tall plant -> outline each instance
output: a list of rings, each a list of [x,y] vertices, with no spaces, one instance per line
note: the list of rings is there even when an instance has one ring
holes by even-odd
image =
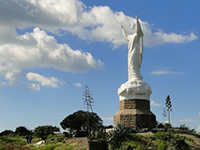
[[[165,118],[167,115],[166,108],[164,106],[163,111],[163,124],[165,124]]]
[[[126,125],[121,124],[117,124],[117,125],[114,129],[113,131],[109,132],[109,137],[108,141],[109,145],[110,148],[108,149],[120,148],[119,147],[121,146],[121,142],[126,138],[127,138],[130,132],[129,133],[130,129],[126,127],[124,126]]]
[[[90,120],[89,117],[89,113],[90,109],[92,113],[93,112],[92,105],[94,103],[92,95],[90,90],[88,86],[86,85],[83,92],[83,97],[84,103],[87,107],[87,122],[88,136],[90,132],[90,128],[89,123],[90,125],[89,120]]]
[[[168,95],[166,99],[166,101],[165,105],[167,109],[168,115],[168,122],[170,125],[170,111],[172,111],[172,106],[170,96]]]

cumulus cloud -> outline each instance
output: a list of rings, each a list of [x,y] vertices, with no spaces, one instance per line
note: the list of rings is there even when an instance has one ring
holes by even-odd
[[[151,106],[153,107],[157,107],[161,106],[161,104],[154,102],[156,101],[151,100],[150,103]]]
[[[7,85],[16,85],[21,84],[22,81],[24,77],[24,73],[22,71],[18,70],[12,70],[14,71],[10,70],[7,72],[5,72],[4,77],[6,81],[4,81],[0,84]]]
[[[2,84],[19,84],[19,78],[24,78],[23,69],[37,67],[43,68],[45,67],[49,68],[49,67],[69,72],[85,72],[91,69],[97,69],[102,67],[103,63],[93,57],[91,53],[71,49],[68,44],[58,44],[54,37],[47,34],[47,31],[60,35],[63,33],[71,33],[85,40],[107,42],[112,44],[114,48],[126,43],[126,42],[122,35],[120,26],[124,25],[127,31],[131,33],[130,25],[135,22],[135,18],[126,15],[122,12],[114,12],[109,6],[100,6],[88,7],[79,0],[7,0],[5,1],[0,1],[0,60],[0,77],[4,76]],[[156,30],[154,33],[151,25],[147,22],[140,20],[145,35],[144,38],[144,46],[153,46],[165,43],[181,43],[190,42],[199,38],[192,32],[186,35],[171,33],[166,33],[161,30]],[[34,28],[33,32],[27,33],[20,35],[17,34],[16,29],[26,30],[28,28]],[[160,73],[152,73],[156,75]],[[173,71],[171,74],[175,74]]]
[[[57,88],[59,83],[63,83],[57,79],[58,78],[52,77],[48,78],[36,73],[35,73],[30,72],[26,74],[26,78],[30,81],[34,81],[37,82],[42,86],[50,87],[55,88]],[[40,89],[38,87],[38,84],[32,84],[31,86],[36,89]]]
[[[85,72],[90,69],[98,69],[102,67],[103,63],[99,60],[95,60],[91,54],[86,52],[82,52],[81,50],[74,50],[70,48],[67,44],[58,44],[54,37],[49,35],[44,31],[43,31],[38,28],[34,28],[33,32],[22,35],[17,36],[17,40],[16,43],[10,44],[4,44],[0,45],[0,75],[3,75],[5,79],[9,81],[9,83],[16,83],[16,77],[18,80],[20,76],[23,76],[22,70],[28,68],[39,67],[43,68],[45,67],[49,68],[53,68],[68,72]]]
[[[100,6],[88,7],[79,0],[38,0],[7,0],[5,1],[0,1],[0,12],[1,28],[0,33],[6,35],[6,40],[13,40],[16,33],[13,32],[16,27],[20,28],[24,28],[32,26],[37,26],[53,32],[59,32],[59,30],[67,31],[78,36],[83,39],[88,40],[101,41],[105,41],[111,43],[115,47],[125,43],[125,39],[123,39],[120,27],[123,24],[129,32],[131,24],[135,22],[135,18],[126,15],[122,12],[114,12],[110,7],[106,6]],[[165,43],[183,43],[192,41],[197,39],[198,37],[192,32],[186,35],[174,33],[166,33],[161,30],[153,31],[151,25],[147,22],[141,20],[141,24],[145,35],[144,38],[144,46],[152,46],[159,45]]]
[[[168,74],[175,75],[184,75],[184,72],[179,72],[164,70],[159,70],[157,71],[153,71],[149,74],[154,75],[170,75]]]
[[[80,83],[74,83],[74,86],[78,87],[82,87],[82,84]]]

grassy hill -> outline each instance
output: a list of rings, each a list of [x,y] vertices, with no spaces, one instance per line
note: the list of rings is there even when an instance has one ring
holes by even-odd
[[[113,149],[118,150],[133,150],[131,149],[138,150],[175,150],[190,150],[188,149],[200,150],[200,135],[194,132],[177,129],[171,129],[170,131],[153,133],[152,132],[134,133],[129,133],[124,137],[118,137],[117,141],[113,141],[108,137],[103,139],[98,137],[89,140],[90,145],[91,143],[96,144],[97,148],[93,150],[98,150],[99,146],[97,145],[101,143],[107,141],[109,149]],[[26,140],[24,136],[17,136],[13,135],[5,136],[0,136],[0,150],[76,150],[74,149],[83,150],[87,150],[88,148],[87,138],[67,138],[62,134],[57,135],[53,135],[49,136],[45,143],[39,145],[35,145],[41,140],[34,136],[31,144],[26,144]],[[111,145],[115,145],[114,147]]]

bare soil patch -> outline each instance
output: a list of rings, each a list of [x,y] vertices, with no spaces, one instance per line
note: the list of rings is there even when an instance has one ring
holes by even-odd
[[[71,145],[77,145],[76,148],[76,150],[80,149],[87,148],[87,150],[89,150],[88,138],[86,137],[83,137],[79,138],[71,138],[66,141],[66,144]]]

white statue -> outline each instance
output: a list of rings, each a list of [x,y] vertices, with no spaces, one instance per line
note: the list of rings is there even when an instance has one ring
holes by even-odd
[[[136,80],[142,80],[143,78],[140,73],[141,63],[142,63],[143,49],[143,35],[144,35],[141,29],[140,22],[139,24],[138,17],[136,17],[136,22],[137,23],[133,24],[132,29],[134,33],[132,35],[128,35],[124,27],[122,25],[122,32],[125,39],[129,41],[128,46],[128,79],[129,81]]]
[[[143,33],[137,16],[136,18],[136,22],[137,23],[133,24],[132,29],[134,33],[132,35],[128,35],[124,27],[122,25],[122,32],[124,37],[129,41],[128,46],[128,80],[126,83],[122,84],[120,88],[118,90],[119,99],[121,100],[132,99],[145,99],[150,100],[150,96],[152,92],[151,88],[147,83],[143,81],[143,77],[141,76],[140,71],[143,55]]]

